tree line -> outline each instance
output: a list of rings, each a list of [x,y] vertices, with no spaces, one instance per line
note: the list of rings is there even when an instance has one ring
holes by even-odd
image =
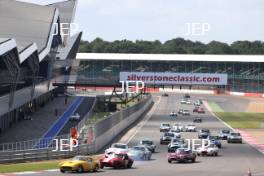
[[[88,41],[81,41],[79,49],[79,52],[88,53],[134,53],[157,54],[264,54],[264,42],[260,41],[236,41],[229,45],[218,41],[212,41],[207,44],[197,41],[193,42],[193,41],[182,38],[177,38],[169,40],[163,43],[158,40],[153,41],[137,40],[135,42],[128,40],[117,40],[112,42],[106,41],[100,38],[97,38],[90,42]]]

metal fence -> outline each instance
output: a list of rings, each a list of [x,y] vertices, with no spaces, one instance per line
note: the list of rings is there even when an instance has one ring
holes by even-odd
[[[55,139],[70,139],[70,135],[57,136],[56,138],[52,139],[52,143],[46,148],[34,148],[39,141],[40,140],[32,140],[18,143],[2,144],[0,146],[0,163],[17,162],[44,160],[55,159],[68,158],[73,156],[83,154],[81,155],[93,154],[105,145],[121,131],[125,129],[130,125],[137,119],[146,111],[150,108],[150,104],[152,103],[152,97],[148,96],[141,101],[139,103],[111,115],[107,118],[91,126],[86,126],[84,125],[87,119],[92,112],[92,110],[90,111],[80,124],[80,127],[78,124],[78,129],[82,129],[82,133],[80,135],[78,139],[79,145],[71,151],[52,151],[57,148]],[[110,133],[110,137],[108,132],[112,130],[116,133]],[[115,125],[120,125],[117,130],[114,128],[118,127]],[[96,103],[94,103],[93,106],[94,107]]]
[[[75,148],[71,151],[52,151],[56,148],[52,147],[44,149],[36,149],[28,150],[16,151],[12,151],[0,152],[0,163],[8,163],[13,162],[15,163],[29,161],[49,160],[53,159],[66,158],[72,157],[76,155],[88,155],[94,153],[94,145],[92,144],[88,145],[80,145],[76,148]]]
[[[60,140],[61,139],[69,139],[71,135],[67,134],[63,134],[55,137],[49,137],[41,139],[35,139],[24,141],[15,142],[5,143],[1,143],[0,146],[0,152],[23,151],[22,150],[44,149],[49,148],[54,146],[54,140],[56,139]],[[87,98],[86,97],[84,101],[77,110],[80,115],[83,116],[84,116],[77,126],[78,131],[84,127],[85,125],[85,123],[92,113],[91,113],[96,103],[96,98],[94,98],[93,103],[91,106],[91,107],[87,113],[86,110],[87,106],[85,106],[83,105],[89,102],[87,101],[92,101],[92,99],[90,100]],[[85,114],[86,112],[86,116]]]
[[[92,106],[89,111],[78,124],[76,128],[77,128],[78,132],[81,133],[83,129],[84,128],[87,121],[92,114],[95,106],[97,102],[97,98],[95,98],[95,99]]]
[[[61,139],[69,139],[69,134],[65,135],[57,136],[53,138],[45,138],[45,141],[40,139],[34,139],[25,141],[21,141],[13,143],[4,143],[0,144],[0,155],[4,152],[21,151],[25,150],[42,149],[48,148],[47,145],[39,145],[37,144],[44,143],[47,141],[52,141],[49,146],[49,147],[53,147],[54,146],[53,141],[56,139],[60,140]],[[36,146],[39,146],[37,149]]]

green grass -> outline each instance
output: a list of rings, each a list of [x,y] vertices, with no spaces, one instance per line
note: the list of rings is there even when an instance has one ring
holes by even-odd
[[[35,171],[45,170],[54,169],[58,169],[58,165],[59,161],[45,161],[47,162],[42,162],[28,163],[10,164],[0,164],[0,173],[5,173],[18,172]]]
[[[110,115],[110,112],[93,112],[93,113],[87,122],[87,124],[94,124],[106,118]]]
[[[94,124],[108,117],[111,113],[109,112],[93,112],[93,113],[89,119],[86,123],[87,125],[92,124]],[[127,103],[127,107],[129,107],[134,105],[139,102],[135,100],[136,101],[129,101],[131,102]],[[123,107],[121,104],[117,104],[117,109],[120,110],[124,109],[126,108],[124,104],[123,103]]]
[[[136,101],[129,101],[131,102],[127,103],[127,107],[133,106],[134,105],[138,103],[138,101],[134,100]],[[120,109],[125,109],[126,108],[124,103],[122,106],[121,104],[117,104],[117,109],[122,110]]]
[[[221,119],[232,127],[234,128],[249,129],[257,129],[261,128],[261,124],[264,123],[264,113],[256,113],[238,112],[215,112],[216,115]]]
[[[224,111],[217,103],[210,101],[208,101],[209,106],[212,108],[213,112],[224,112]]]

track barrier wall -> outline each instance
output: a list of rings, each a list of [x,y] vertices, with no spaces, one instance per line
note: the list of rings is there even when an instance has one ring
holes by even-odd
[[[110,142],[124,130],[126,129],[145,114],[151,107],[153,103],[152,96],[150,96],[145,99],[139,103],[124,110],[113,114],[106,119],[98,123],[94,126],[94,131],[95,139],[94,144],[95,142],[95,151],[98,152]]]

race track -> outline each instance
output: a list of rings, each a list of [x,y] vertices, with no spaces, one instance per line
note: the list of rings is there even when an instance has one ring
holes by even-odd
[[[174,175],[189,176],[244,176],[249,168],[250,168],[253,174],[259,176],[264,175],[264,155],[263,155],[255,149],[246,143],[240,144],[227,144],[224,140],[222,143],[223,147],[220,151],[218,157],[198,157],[196,163],[181,163],[169,164],[167,161],[167,145],[159,145],[160,134],[159,127],[162,122],[168,122],[172,124],[178,122],[185,124],[191,122],[195,116],[199,116],[203,118],[203,123],[197,125],[198,128],[209,128],[214,135],[221,129],[226,127],[207,111],[202,115],[192,115],[193,105],[180,105],[180,100],[183,95],[170,94],[170,97],[155,97],[156,104],[153,108],[153,113],[151,117],[143,127],[138,130],[132,137],[128,144],[131,146],[138,144],[139,140],[145,138],[153,139],[156,143],[157,147],[157,152],[152,155],[152,161],[136,161],[134,164],[132,169],[122,169],[118,170],[114,169],[104,169],[99,172],[95,173],[73,174],[75,173],[62,174],[58,171],[46,172],[39,174],[33,174],[43,176],[43,175],[50,176],[69,175],[73,176],[77,175],[122,176],[170,176]],[[188,109],[191,111],[191,116],[187,117],[179,116],[177,118],[168,116],[171,111],[178,111],[179,108]],[[215,96],[191,95],[191,101],[202,97],[205,101],[208,98],[213,100]],[[197,133],[191,133],[183,132],[182,135],[185,139],[197,138]]]

